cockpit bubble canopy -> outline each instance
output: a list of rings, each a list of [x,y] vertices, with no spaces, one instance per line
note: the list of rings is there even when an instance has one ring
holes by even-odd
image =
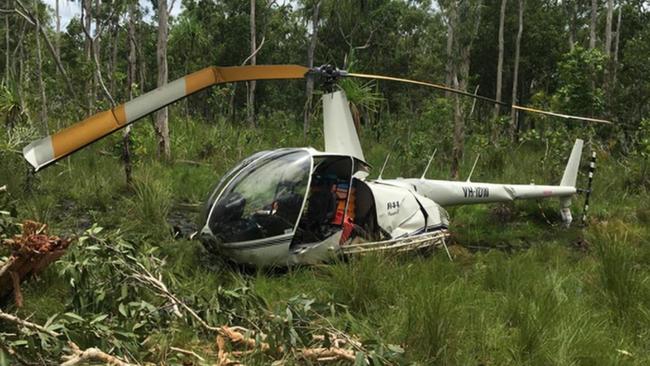
[[[312,164],[311,154],[305,150],[281,150],[263,156],[247,165],[238,167],[238,171],[226,175],[232,177],[219,195],[209,215],[208,224],[212,233],[220,242],[227,243],[243,242],[273,237],[293,233],[306,197]]]

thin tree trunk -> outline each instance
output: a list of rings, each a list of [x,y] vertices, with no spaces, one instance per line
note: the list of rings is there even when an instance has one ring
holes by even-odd
[[[596,44],[596,40],[597,6],[597,0],[591,0],[591,15],[590,30],[590,34],[589,49],[591,50],[595,48]]]
[[[622,17],[621,15],[622,7],[622,3],[618,9],[617,21],[616,34],[614,44],[613,58],[612,77],[612,85],[615,86],[617,81],[618,58],[619,50],[619,46],[621,26]]]
[[[605,56],[609,57],[611,52],[612,38],[612,29],[613,7],[613,0],[607,0],[606,26],[605,33],[605,37],[604,52]]]
[[[454,68],[454,87],[461,90],[466,91],[469,77],[471,49],[473,42],[477,35],[481,20],[481,1],[478,1],[473,4],[465,4],[462,6],[474,6],[475,18],[472,23],[463,24],[468,28],[473,27],[473,29],[463,37],[455,37],[455,48],[459,50],[459,66]],[[455,94],[454,122],[454,131],[452,153],[451,172],[451,176],[454,180],[458,178],[460,165],[463,157],[465,136],[464,131],[465,127],[464,114],[462,102],[458,94]],[[466,19],[465,22],[472,22],[472,19]],[[466,9],[465,11],[471,12],[472,10]],[[457,22],[453,27],[459,26]],[[457,14],[454,14],[455,19]]]
[[[5,76],[8,80],[10,76],[10,42],[10,36],[9,17],[9,13],[5,13],[5,39],[6,43],[5,60],[5,68],[6,66]]]
[[[100,26],[100,21],[101,5],[100,0],[95,0],[94,17],[95,15],[95,35],[93,39],[92,46],[94,65],[96,69],[93,75],[93,80],[91,92],[91,96],[93,105],[98,98],[97,89],[99,82],[99,75],[101,71],[99,69],[101,65],[100,54],[101,47]]]
[[[577,6],[577,2],[574,0],[568,5],[570,9],[569,11],[570,13],[568,18],[570,19],[569,30],[569,48],[572,53],[575,47],[576,38],[577,30],[577,13],[578,11]]]
[[[55,48],[57,57],[61,58],[60,57],[60,31],[61,21],[59,5],[60,0],[55,0],[55,7],[56,27]]]
[[[135,21],[135,1],[131,1],[128,8],[129,19],[128,22],[128,31],[127,42],[129,49],[128,57],[127,84],[127,93],[129,100],[133,99],[133,88],[136,77],[136,65],[137,61],[136,56]],[[122,161],[123,160],[126,184],[130,187],[132,184],[132,162],[130,149],[131,141],[131,125],[129,125],[123,129]]]
[[[24,97],[23,90],[24,67],[25,54],[23,44],[22,46],[22,42],[19,46],[18,68],[17,83],[17,91],[19,98],[21,106],[25,109],[25,101]]]
[[[252,56],[250,60],[250,65],[256,65],[256,56],[255,51],[257,47],[256,40],[256,21],[255,16],[256,4],[256,0],[250,0],[250,48]],[[257,127],[256,123],[255,112],[255,97],[256,81],[248,81],[248,89],[247,112],[248,122],[251,127]]]
[[[519,69],[521,40],[523,32],[523,22],[524,0],[519,0],[518,25],[518,29],[515,46],[515,54],[513,78],[512,93],[512,104],[518,104],[518,99],[517,95],[518,89]],[[509,136],[513,142],[516,138],[518,123],[518,113],[513,107],[511,110],[511,116]]]
[[[454,78],[454,55],[453,51],[454,41],[454,30],[456,19],[456,4],[452,1],[449,6],[447,13],[447,35],[446,54],[447,58],[446,63],[446,85],[452,85]],[[447,100],[452,96],[450,92],[445,93]]]
[[[613,0],[607,0],[606,19],[605,40],[604,49],[604,53],[606,57],[606,64],[604,70],[604,87],[605,95],[608,101],[610,100],[611,96],[611,72],[612,62],[611,57],[612,35],[613,2]]]
[[[166,84],[168,79],[167,51],[168,25],[167,0],[158,0],[158,21],[157,56],[158,74],[157,85],[160,87]],[[155,123],[155,127],[158,140],[158,151],[159,157],[167,160],[171,158],[171,153],[169,137],[168,114],[168,108],[166,106],[156,113]]]
[[[496,91],[496,100],[501,103],[502,85],[503,59],[504,55],[504,25],[507,0],[501,0],[500,15],[498,37],[498,63],[497,68]],[[500,110],[500,105],[495,102],[494,109],[494,119],[498,118]],[[494,127],[493,132],[498,131],[498,127]],[[496,138],[496,133],[493,133],[493,139]],[[497,125],[495,122],[495,126]]]
[[[307,66],[311,69],[314,65],[314,55],[317,44],[317,38],[320,13],[321,0],[318,0],[314,7],[312,14],[312,32],[307,54]],[[304,110],[303,133],[303,138],[306,139],[309,128],[310,117],[311,113],[314,84],[313,78],[307,78],[306,83],[306,102]]]
[[[81,10],[84,14],[84,24],[81,26],[84,26],[86,31],[85,33],[86,35],[84,43],[84,50],[87,63],[92,63],[92,42],[90,34],[91,30],[91,15],[92,7],[91,0],[82,0],[82,8]],[[87,83],[86,87],[87,109],[87,113],[91,114],[94,108],[94,99],[92,96],[92,92],[93,86],[92,84],[93,78],[90,78]]]
[[[48,122],[47,101],[45,91],[45,87],[43,78],[42,61],[41,45],[40,38],[40,23],[37,17],[36,22],[35,34],[36,46],[36,52],[37,66],[36,70],[39,87],[41,103],[40,119],[42,124],[42,132],[47,135],[48,129]]]
[[[117,58],[118,50],[120,45],[119,38],[119,29],[118,18],[114,18],[114,22],[111,28],[111,43],[112,41],[111,55],[108,67],[108,71],[110,75],[110,88],[111,94],[115,95],[116,83],[115,73],[115,69],[117,64]]]

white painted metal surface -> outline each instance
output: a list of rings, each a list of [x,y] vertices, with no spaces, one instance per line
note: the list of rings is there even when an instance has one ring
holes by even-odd
[[[360,160],[365,162],[365,160],[353,120],[346,95],[343,91],[337,91],[335,92],[326,94],[322,97],[323,105],[324,129],[325,152],[352,156]]]

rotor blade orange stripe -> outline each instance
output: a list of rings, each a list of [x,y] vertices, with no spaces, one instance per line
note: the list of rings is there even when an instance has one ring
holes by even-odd
[[[96,140],[114,131],[120,127],[112,111],[108,110],[94,115],[53,135],[52,136],[52,146],[54,154],[54,160],[62,157],[88,143]]]
[[[35,141],[23,149],[24,158],[37,169],[41,168],[89,144],[94,142],[124,126],[131,123],[145,115],[155,111],[188,95],[216,84],[240,81],[270,79],[298,79],[303,78],[309,69],[303,66],[295,65],[250,65],[235,67],[210,67],[200,70],[185,77],[169,83],[148,93],[133,99],[127,103],[89,117],[67,128],[48,137]]]

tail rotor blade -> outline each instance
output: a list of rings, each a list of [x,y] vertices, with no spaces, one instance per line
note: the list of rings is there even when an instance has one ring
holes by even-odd
[[[174,81],[109,110],[95,114],[82,121],[54,134],[33,142],[23,149],[23,154],[26,160],[37,170],[42,168],[74,152],[139,119],[144,116],[203,89],[217,84],[240,81],[272,79],[299,79],[304,78],[309,69],[298,65],[250,65],[234,67],[209,67],[196,72]]]

